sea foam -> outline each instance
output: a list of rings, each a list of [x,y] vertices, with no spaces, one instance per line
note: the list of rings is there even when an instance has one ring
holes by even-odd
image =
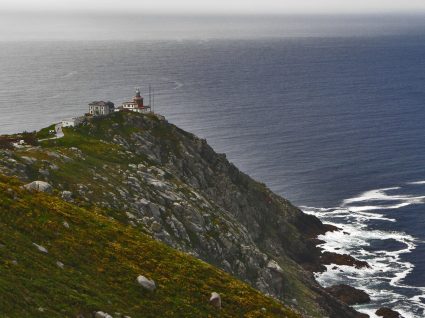
[[[372,300],[370,304],[355,306],[356,309],[373,317],[378,317],[373,313],[381,307],[386,306],[398,311],[406,318],[425,317],[425,304],[421,301],[425,299],[425,287],[416,287],[407,285],[403,281],[414,270],[414,265],[403,259],[401,255],[411,253],[420,242],[414,237],[404,232],[386,230],[385,222],[396,222],[395,218],[387,216],[388,211],[399,210],[412,204],[424,204],[425,196],[420,196],[396,193],[402,191],[407,193],[410,185],[425,185],[425,181],[409,182],[403,187],[399,186],[372,190],[364,192],[357,196],[343,200],[340,206],[329,208],[301,207],[305,213],[315,215],[324,222],[338,227],[340,230],[327,233],[318,237],[326,243],[320,245],[323,250],[342,254],[349,254],[358,259],[369,262],[370,268],[357,269],[349,266],[327,265],[325,272],[315,274],[316,279],[324,286],[329,286],[341,283],[347,283],[357,288],[365,290],[370,296]],[[371,221],[379,221],[378,225],[371,226]],[[375,242],[382,242],[378,246]],[[398,244],[389,244],[393,242]]]

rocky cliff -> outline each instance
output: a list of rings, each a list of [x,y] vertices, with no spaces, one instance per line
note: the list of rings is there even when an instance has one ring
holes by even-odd
[[[89,119],[81,127],[64,129],[65,137],[55,140],[35,141],[44,136],[48,129],[38,132],[31,140],[30,144],[13,147],[4,146],[0,153],[0,174],[15,176],[24,182],[43,180],[51,185],[55,194],[64,200],[83,208],[101,207],[114,219],[173,247],[206,261],[243,280],[264,293],[272,295],[286,304],[296,307],[303,315],[314,317],[362,317],[358,313],[334,298],[316,283],[310,270],[320,270],[320,253],[314,237],[331,229],[312,216],[306,215],[286,200],[273,193],[265,185],[255,181],[232,165],[223,154],[218,154],[203,140],[174,126],[162,118],[152,114],[116,113],[107,117]]]

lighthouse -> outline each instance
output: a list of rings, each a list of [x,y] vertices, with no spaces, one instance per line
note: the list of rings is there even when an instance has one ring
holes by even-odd
[[[137,88],[135,92],[135,96],[133,97],[132,101],[125,102],[115,111],[130,111],[142,113],[146,113],[151,112],[151,108],[150,105],[144,105],[144,100],[142,96],[141,97],[140,89]]]
[[[144,108],[143,102],[143,98],[140,93],[140,89],[138,87],[136,90],[136,94],[133,99],[134,104],[136,104],[138,108]]]

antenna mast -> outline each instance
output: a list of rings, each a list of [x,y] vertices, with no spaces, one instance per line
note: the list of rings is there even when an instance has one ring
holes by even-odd
[[[151,103],[151,84],[149,84],[149,106],[151,107],[152,106]]]

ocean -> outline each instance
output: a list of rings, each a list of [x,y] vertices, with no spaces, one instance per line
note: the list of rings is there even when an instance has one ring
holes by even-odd
[[[87,111],[88,103],[95,100],[110,100],[118,104],[132,97],[137,86],[146,95],[150,83],[155,89],[155,111],[164,115],[171,122],[203,138],[242,170],[310,213],[343,229],[324,236],[326,250],[348,253],[371,264],[371,269],[360,270],[341,266],[316,276],[324,286],[345,282],[366,290],[371,296],[373,302],[355,308],[374,317],[373,311],[385,305],[399,311],[406,317],[425,317],[425,32],[420,28],[413,32],[376,32],[357,34],[300,34],[295,32],[291,36],[225,37],[147,40],[80,40],[0,41],[0,133],[13,133],[25,130],[30,131],[47,126],[64,118],[80,115]]]

